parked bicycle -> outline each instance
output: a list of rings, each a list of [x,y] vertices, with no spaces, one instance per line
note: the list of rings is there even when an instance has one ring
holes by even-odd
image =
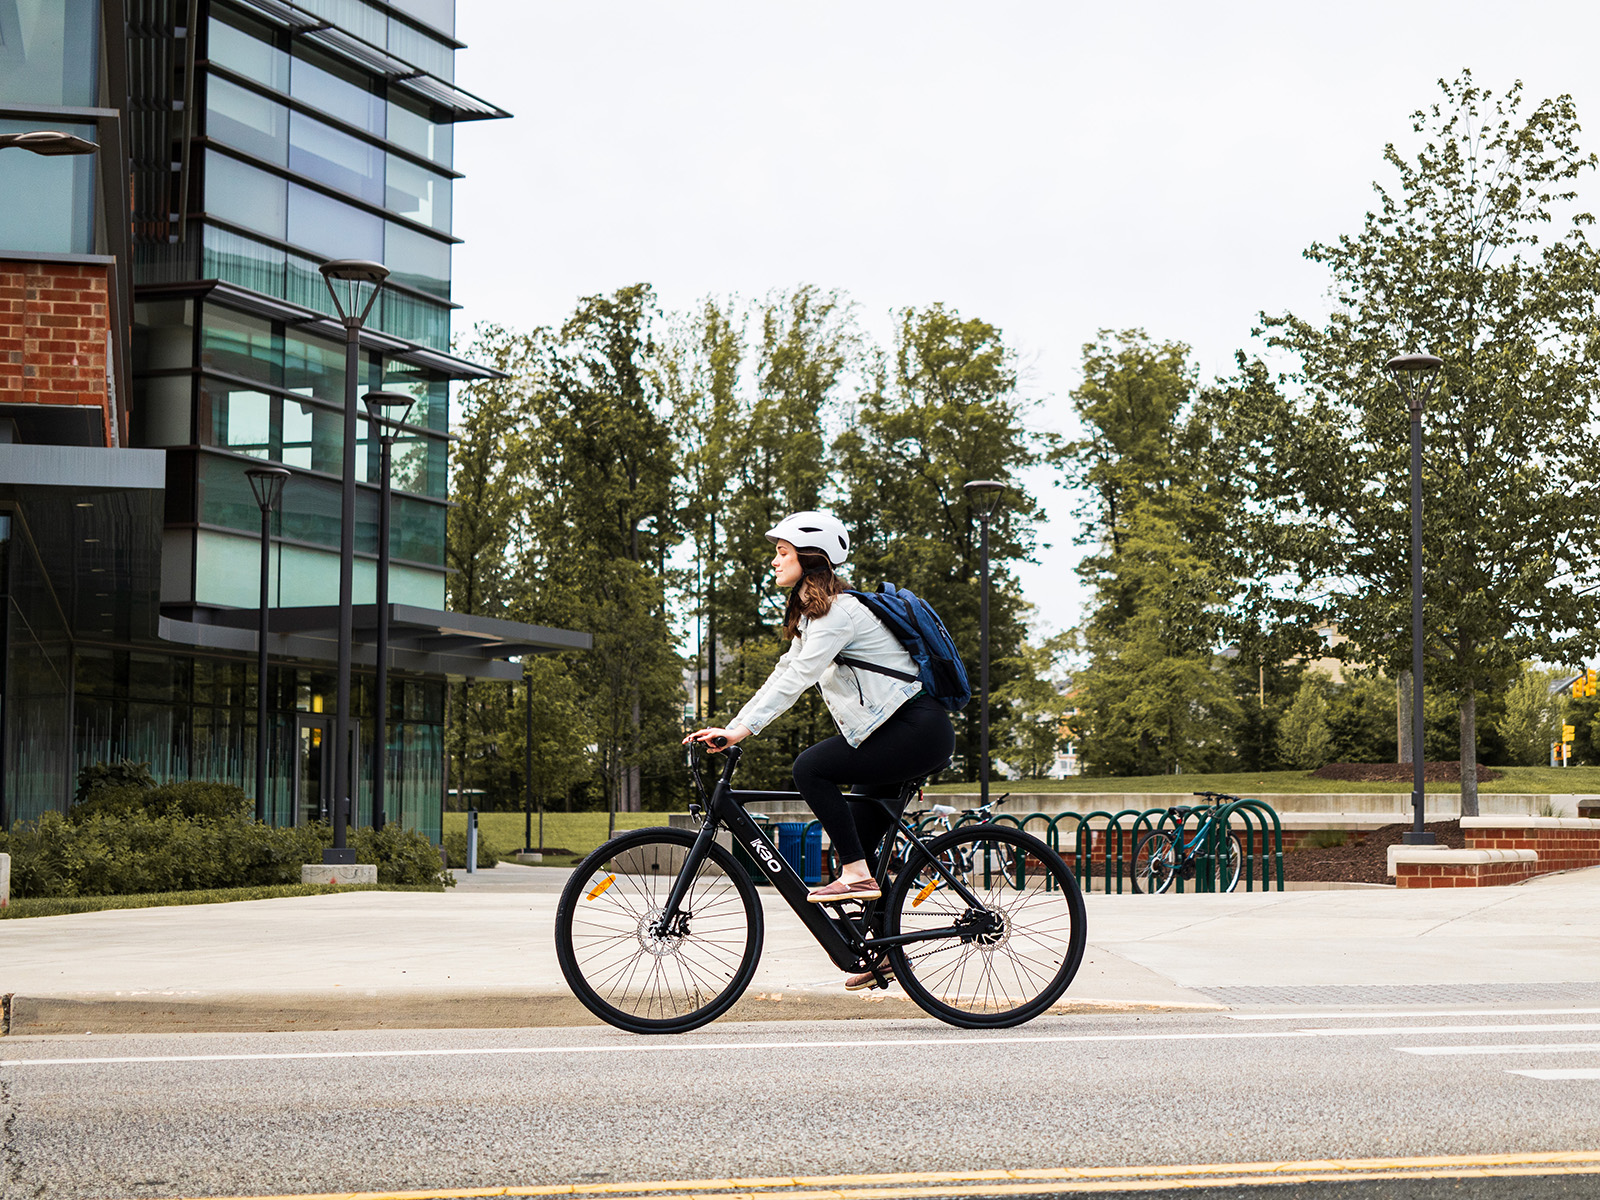
[[[905,824],[924,840],[964,825],[987,823],[993,814],[993,810],[1009,797],[1008,793],[979,806],[962,809],[942,804],[935,804],[928,807],[909,811],[905,815]],[[892,872],[897,872],[907,860],[907,835],[899,829],[893,831],[889,867]],[[826,878],[831,880],[839,877],[841,865],[836,847],[830,846],[825,860]]]
[[[1206,801],[1203,805],[1169,807],[1166,812],[1173,822],[1171,829],[1157,829],[1142,835],[1135,844],[1132,866],[1133,892],[1165,893],[1177,878],[1194,879],[1202,866],[1213,870],[1211,856],[1219,851],[1213,840],[1219,839],[1227,860],[1218,882],[1220,891],[1231,892],[1237,887],[1241,874],[1243,854],[1238,835],[1219,827],[1217,823],[1222,806],[1238,798],[1213,792],[1193,793]],[[1185,835],[1185,825],[1191,816],[1199,819],[1191,837]]]
[[[751,800],[794,800],[790,793],[735,791],[731,784],[741,753],[735,745],[709,794],[694,750],[688,755],[699,831],[655,827],[626,833],[600,847],[577,867],[560,898],[556,922],[557,957],[569,985],[588,1010],[614,1026],[639,1033],[680,1032],[699,1027],[725,1013],[746,989],[756,970],[763,942],[763,909],[750,877],[717,838],[726,832],[741,846],[838,967],[846,972],[879,971],[886,955],[894,976],[920,1008],[949,1023],[974,1029],[1016,1026],[1049,1009],[1069,986],[1082,960],[1086,937],[1085,910],[1077,882],[1063,860],[1041,840],[1016,829],[989,824],[968,825],[925,840],[900,818],[897,834],[905,839],[906,862],[896,871],[882,854],[877,873],[882,899],[822,905],[807,903],[807,888],[744,809]],[[917,778],[902,787],[894,812],[900,812],[924,783]]]

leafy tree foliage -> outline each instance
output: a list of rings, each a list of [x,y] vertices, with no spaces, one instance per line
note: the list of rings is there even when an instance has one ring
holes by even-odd
[[[1496,98],[1465,74],[1441,84],[1442,99],[1412,119],[1424,147],[1409,160],[1391,144],[1383,155],[1399,180],[1384,188],[1360,232],[1306,251],[1332,275],[1335,312],[1321,325],[1289,314],[1264,319],[1268,344],[1295,355],[1299,406],[1277,408],[1265,428],[1279,483],[1272,501],[1283,548],[1302,579],[1321,584],[1317,614],[1350,638],[1351,651],[1392,672],[1405,668],[1410,654],[1408,549],[1408,415],[1383,365],[1396,352],[1428,348],[1446,362],[1425,418],[1426,685],[1455,694],[1459,709],[1464,814],[1476,814],[1476,705],[1480,688],[1504,686],[1526,658],[1570,659],[1593,643],[1600,607],[1591,579],[1600,546],[1600,490],[1586,466],[1585,422],[1594,402],[1600,350],[1592,316],[1600,265],[1583,232],[1591,217],[1572,213],[1577,178],[1596,164],[1578,148],[1576,115],[1570,96],[1541,101],[1524,115],[1520,84]]]

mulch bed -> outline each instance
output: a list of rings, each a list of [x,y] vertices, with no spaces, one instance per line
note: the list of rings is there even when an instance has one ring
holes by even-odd
[[[1355,782],[1411,782],[1414,778],[1414,765],[1409,763],[1331,763],[1312,771],[1313,778]],[[1460,761],[1431,761],[1424,763],[1424,778],[1426,782],[1460,782]],[[1500,778],[1502,773],[1479,763],[1476,767],[1477,778],[1480,783]]]
[[[1411,822],[1383,826],[1367,833],[1358,842],[1353,831],[1350,842],[1336,847],[1308,847],[1284,853],[1284,876],[1286,881],[1354,882],[1384,884],[1393,882],[1387,871],[1387,850],[1389,846],[1402,843],[1404,835],[1414,827]],[[1464,838],[1458,820],[1425,823],[1424,829],[1434,834],[1440,847],[1464,848]]]

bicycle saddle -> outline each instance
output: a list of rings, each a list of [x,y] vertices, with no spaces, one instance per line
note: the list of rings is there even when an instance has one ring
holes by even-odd
[[[1197,810],[1195,806],[1178,805],[1180,806],[1172,806],[1167,809],[1168,814],[1176,819],[1183,819]]]

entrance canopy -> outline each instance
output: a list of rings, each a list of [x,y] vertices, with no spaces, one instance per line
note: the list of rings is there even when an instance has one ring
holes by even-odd
[[[397,669],[462,678],[513,680],[521,678],[521,666],[505,660],[518,656],[593,648],[591,634],[400,604],[389,605],[390,663]],[[268,654],[275,659],[333,663],[337,661],[338,606],[269,608]],[[260,612],[255,609],[193,609],[191,621],[162,617],[161,634],[165,639],[207,649],[255,653]],[[378,607],[369,604],[354,606],[352,661],[358,665],[375,665]]]

